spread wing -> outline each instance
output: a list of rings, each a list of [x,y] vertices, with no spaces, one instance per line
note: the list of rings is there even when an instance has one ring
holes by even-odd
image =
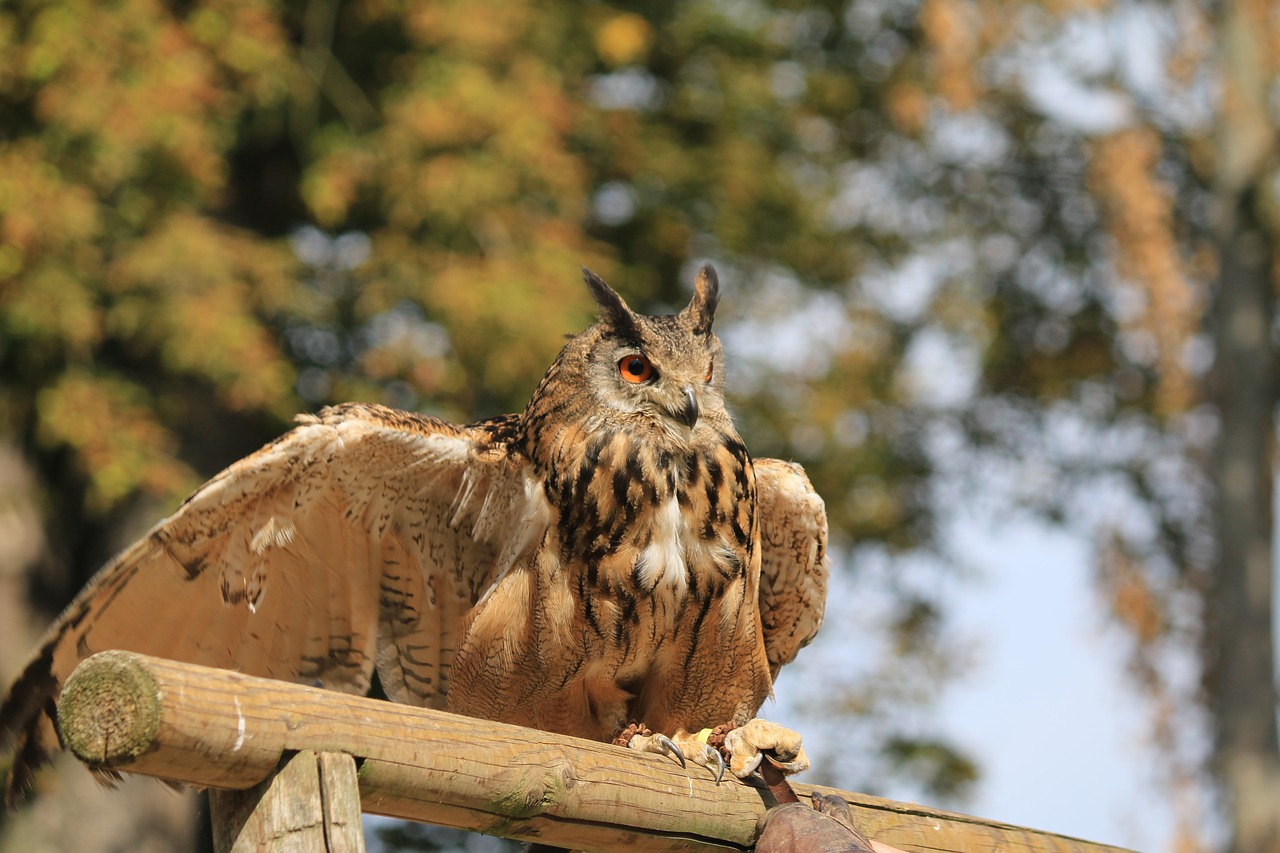
[[[828,528],[824,502],[814,490],[802,467],[797,464],[768,458],[753,460],[757,490],[757,512],[761,535],[760,611],[765,645],[771,673],[775,679],[781,666],[793,660],[799,650],[811,641],[821,624],[825,607],[829,562],[826,549]]]
[[[524,457],[512,448],[514,415],[465,427],[381,407],[351,404],[301,418],[297,428],[222,472],[188,498],[176,512],[101,569],[50,629],[37,653],[0,708],[0,746],[20,745],[9,778],[9,798],[25,787],[31,771],[58,747],[53,701],[77,662],[99,650],[124,649],[363,694],[369,688],[375,667],[384,690],[395,701],[438,707],[443,704],[458,622],[488,586],[538,537],[546,522],[527,476]]]

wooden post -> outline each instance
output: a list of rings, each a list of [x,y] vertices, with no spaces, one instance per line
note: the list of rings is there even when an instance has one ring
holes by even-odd
[[[122,652],[103,652],[84,661],[69,678],[58,708],[65,744],[90,766],[135,772],[196,785],[235,789],[251,788],[275,772],[284,755],[304,751],[345,753],[356,757],[361,805],[368,812],[587,851],[746,851],[754,845],[756,821],[774,800],[760,780],[727,780],[719,786],[700,768],[683,769],[669,758],[539,731]],[[813,789],[842,796],[850,803],[855,824],[869,837],[912,852],[1119,853],[1119,849],[918,806],[799,784],[794,786],[803,798]]]
[[[358,785],[353,757],[343,753],[321,753],[306,750],[283,758],[279,769],[254,787],[243,791],[211,790],[209,795],[215,853],[307,853],[312,850],[327,853],[363,853],[364,847]]]

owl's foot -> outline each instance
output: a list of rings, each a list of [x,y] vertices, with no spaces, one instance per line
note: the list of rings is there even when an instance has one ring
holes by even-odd
[[[730,771],[739,778],[745,778],[757,769],[766,755],[786,776],[809,769],[809,761],[803,749],[800,735],[796,732],[772,722],[755,717],[741,726],[729,730],[723,737],[724,750],[728,754]]]
[[[770,721],[754,718],[741,726],[723,725],[694,734],[680,730],[670,737],[652,732],[643,724],[633,723],[622,730],[614,742],[635,750],[670,755],[686,767],[686,761],[715,770],[717,785],[722,779],[727,767],[737,778],[746,778],[758,769],[765,756],[784,774],[791,775],[808,769],[810,765],[798,733]]]
[[[679,731],[670,737],[652,732],[643,724],[633,723],[623,729],[614,742],[635,750],[669,755],[673,757],[685,768],[688,762],[714,770],[717,786],[723,778],[726,765],[720,750],[708,744],[706,736]]]

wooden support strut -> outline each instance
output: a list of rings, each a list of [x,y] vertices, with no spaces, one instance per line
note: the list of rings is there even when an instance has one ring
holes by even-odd
[[[210,804],[214,853],[286,853],[312,851],[331,853],[364,853],[363,832],[355,766],[352,756],[345,753],[319,753],[304,751],[283,757],[277,771],[252,788],[242,791],[210,790]]]
[[[310,812],[271,803],[276,781],[248,796],[250,803],[263,800],[302,833],[322,825],[327,846],[294,849],[360,850],[354,806],[330,802],[358,785],[360,807],[366,812],[588,851],[746,851],[754,844],[757,820],[775,800],[760,780],[715,782],[696,766],[685,770],[668,758],[581,739],[124,652],[107,651],[83,661],[68,680],[58,706],[64,743],[89,766],[146,774],[181,783],[227,790],[249,790],[270,778],[291,777],[310,800]],[[1122,853],[1116,848],[908,804],[807,785],[794,786],[803,800],[815,790],[838,795],[850,803],[854,822],[869,837],[915,853],[946,851],[965,853]],[[215,798],[219,833],[237,822],[250,825],[260,807],[250,806],[246,818],[236,796]],[[287,846],[233,846],[221,850],[291,849]]]

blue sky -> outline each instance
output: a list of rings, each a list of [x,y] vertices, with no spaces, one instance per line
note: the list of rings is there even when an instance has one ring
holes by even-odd
[[[1124,647],[1116,630],[1107,628],[1091,582],[1090,552],[1077,536],[1026,520],[998,526],[990,518],[952,525],[953,541],[960,552],[989,570],[953,602],[957,629],[980,638],[983,653],[971,675],[946,693],[940,709],[943,728],[984,761],[984,774],[971,810],[985,817],[1148,851],[1167,850],[1173,826],[1173,812],[1163,800],[1143,702],[1124,674]]]

